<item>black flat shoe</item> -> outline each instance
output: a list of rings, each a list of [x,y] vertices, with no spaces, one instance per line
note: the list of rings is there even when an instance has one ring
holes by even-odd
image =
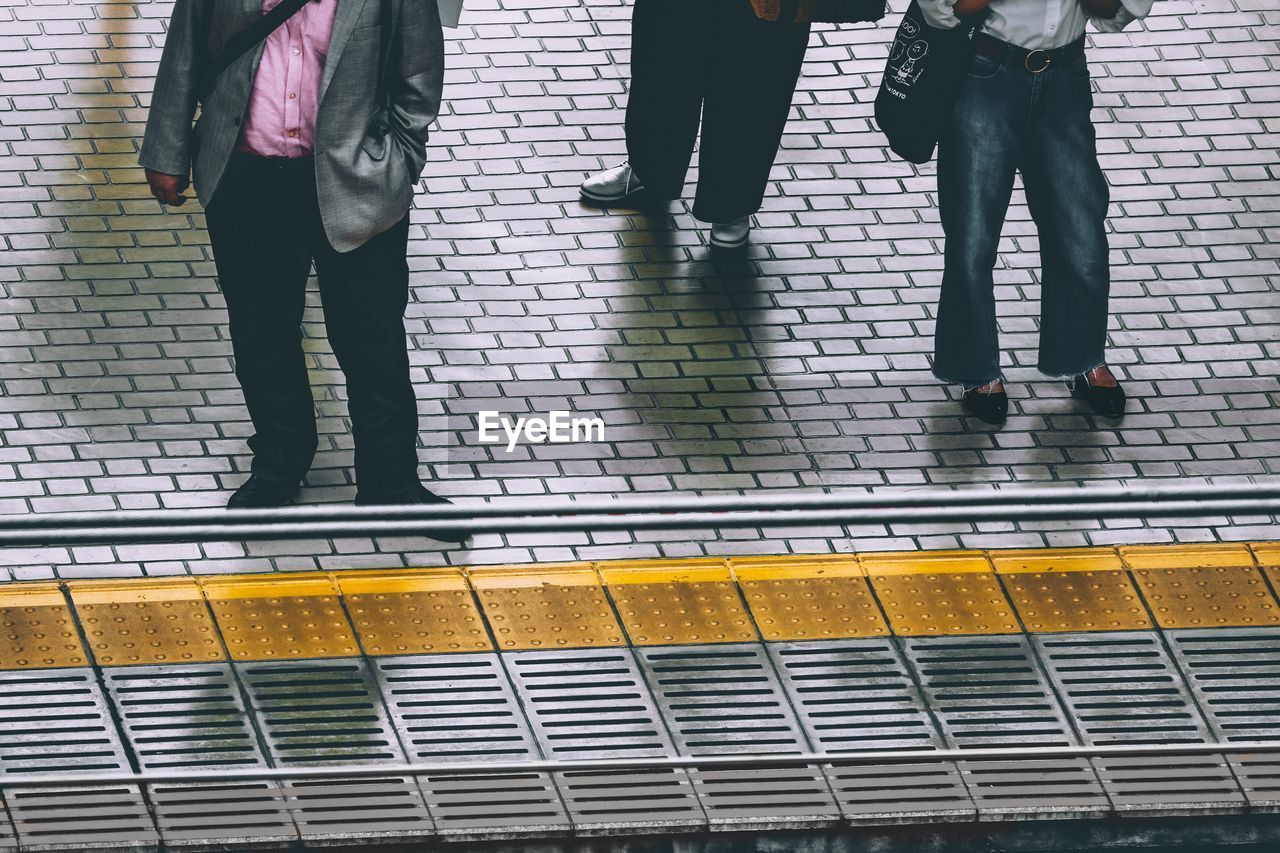
[[[357,493],[355,500],[356,506],[394,506],[417,505],[452,505],[451,501],[437,495],[419,483],[406,489],[392,492],[368,495],[363,493]],[[471,535],[469,531],[461,529],[441,529],[428,534],[430,538],[440,541],[460,544],[467,541]]]
[[[1008,411],[1008,398],[1006,393],[1002,390],[990,393],[983,393],[977,388],[965,390],[963,396],[963,406],[966,411],[986,423],[999,426],[1005,423]]]
[[[253,473],[230,497],[227,503],[227,509],[243,509],[281,507],[294,503],[300,491],[300,480],[264,474]]]
[[[1094,412],[1105,416],[1117,418],[1123,416],[1126,406],[1126,395],[1123,389],[1118,383],[1114,386],[1096,386],[1090,384],[1086,375],[1082,374],[1070,378],[1066,384],[1074,398],[1083,399]]]

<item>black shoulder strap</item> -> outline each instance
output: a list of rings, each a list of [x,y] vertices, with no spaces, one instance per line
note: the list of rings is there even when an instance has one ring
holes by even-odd
[[[389,77],[394,45],[395,30],[399,23],[398,18],[393,17],[392,6],[392,0],[380,0],[381,25],[380,64],[375,103],[379,107],[389,107],[390,97]]]
[[[243,30],[233,35],[227,42],[221,54],[212,61],[201,76],[201,98],[205,98],[212,92],[220,76],[239,58],[262,42],[291,17],[303,8],[309,0],[281,0],[281,2]]]

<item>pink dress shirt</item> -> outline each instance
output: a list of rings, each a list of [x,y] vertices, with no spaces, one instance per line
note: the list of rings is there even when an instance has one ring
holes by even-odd
[[[333,26],[338,0],[312,0],[269,36],[265,43],[237,150],[263,156],[296,158],[313,154],[319,90]],[[262,0],[264,13],[276,6],[282,0]]]

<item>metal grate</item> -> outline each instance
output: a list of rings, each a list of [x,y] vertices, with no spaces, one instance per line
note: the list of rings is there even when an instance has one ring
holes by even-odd
[[[235,665],[236,672],[246,688],[252,711],[273,762],[280,767],[325,765],[399,763],[405,759],[366,662],[355,658],[323,661],[275,662]],[[358,836],[384,840],[421,837],[435,834],[433,824],[413,778],[393,777],[356,782],[290,782],[281,787],[304,840]]]
[[[1190,688],[1218,740],[1225,742],[1280,740],[1280,628],[1242,628],[1168,631],[1166,637]],[[1232,755],[1232,767],[1251,807],[1272,811],[1280,809],[1280,760],[1273,756]]]
[[[641,676],[630,648],[504,653],[504,659],[546,758],[567,760],[618,757],[653,757],[676,754],[660,715]],[[708,822],[685,770],[684,769],[558,774],[556,778],[579,834],[624,828],[635,831],[651,827],[705,828]]]
[[[799,753],[811,750],[761,644],[727,644],[711,646],[659,647],[637,648],[640,662],[679,753],[692,756],[734,753]],[[842,816],[824,776],[811,767],[799,767],[751,771],[731,770],[696,770],[690,773],[713,828],[828,826]]]
[[[2,797],[0,797],[0,851],[6,851],[17,850],[17,839],[6,807]]]
[[[917,689],[906,673],[906,666],[891,639],[878,638],[766,644],[808,739],[821,751],[832,752],[884,749],[936,749],[944,746]],[[919,764],[879,766],[856,765],[830,766],[825,769],[846,819],[867,823],[927,813],[933,819],[971,819],[976,810],[956,767],[952,762],[927,762]]]
[[[261,767],[266,765],[229,665],[211,665],[119,667],[102,670],[107,692],[115,706],[124,735],[143,770]],[[296,839],[297,833],[278,785],[271,783],[242,783],[226,785],[157,785],[148,790],[160,833],[169,845],[207,841],[228,844]]]
[[[398,732],[411,761],[475,763],[542,758],[496,653],[491,653],[379,658],[374,661],[377,678]],[[551,777],[543,772],[460,777],[422,777],[419,781],[441,835],[453,838],[523,837],[569,831],[571,824]]]
[[[1158,636],[1151,632],[1127,632],[1050,635],[1038,635],[1033,638],[1052,680],[1071,713],[1086,745],[1146,742],[1209,742],[1212,737]],[[1094,766],[1116,808],[1128,812],[1184,811],[1193,803],[1199,809],[1243,806],[1243,797],[1224,759],[1212,756],[1120,758],[1094,759]]]
[[[0,780],[6,775],[100,770],[128,772],[132,769],[117,736],[100,688],[89,669],[0,671],[0,693],[5,701],[0,706]],[[139,790],[133,786],[87,788],[12,790],[5,795],[22,847],[55,846],[78,847],[158,844],[159,838]]]
[[[964,748],[1030,745],[1079,745],[1048,683],[1035,662],[1026,638],[1020,635],[953,638],[903,638],[904,652],[919,676],[924,693],[950,746]],[[1090,764],[1082,758],[1038,761],[967,760],[959,765],[969,791],[982,815],[1013,817],[1044,817],[1108,812],[1110,804]]]

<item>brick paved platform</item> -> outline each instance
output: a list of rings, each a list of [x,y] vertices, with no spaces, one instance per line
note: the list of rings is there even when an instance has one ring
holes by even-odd
[[[927,361],[942,260],[933,171],[890,159],[869,115],[897,12],[879,26],[816,27],[786,138],[750,252],[739,261],[716,261],[684,204],[659,213],[584,208],[575,189],[584,174],[622,159],[629,5],[621,0],[468,0],[467,25],[451,35],[446,101],[411,230],[413,367],[423,416],[424,469],[448,496],[475,497],[1030,484],[1274,477],[1280,473],[1280,17],[1272,0],[1160,1],[1144,26],[1092,40],[1099,140],[1112,193],[1112,356],[1135,399],[1122,426],[1095,420],[1034,369],[1038,250],[1024,200],[1016,193],[996,273],[1013,414],[1002,432],[960,418],[955,392],[932,380]],[[245,474],[248,420],[231,369],[226,327],[198,207],[167,213],[150,198],[135,160],[170,2],[2,0],[0,29],[0,512],[218,505]],[[1156,523],[984,524],[925,527],[482,537],[472,550],[439,554],[431,542],[355,540],[5,552],[0,577],[30,578],[569,559],[893,548],[1064,546],[1149,541],[1276,538],[1276,519],[1256,517]],[[307,326],[323,443],[304,499],[349,501],[351,454],[343,391],[314,301]],[[607,421],[607,444],[519,446],[514,453],[476,443],[475,412],[490,409],[527,416],[564,408]]]

